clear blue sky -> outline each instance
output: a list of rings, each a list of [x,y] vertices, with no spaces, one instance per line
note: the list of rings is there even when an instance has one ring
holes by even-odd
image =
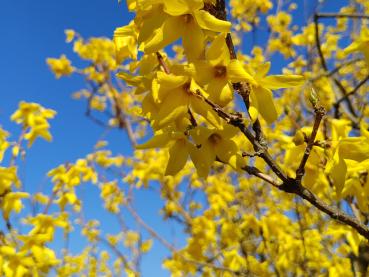
[[[0,125],[15,134],[19,133],[17,126],[9,121],[10,116],[21,100],[39,103],[46,107],[56,110],[58,114],[52,122],[53,143],[48,143],[38,139],[30,151],[19,175],[27,191],[37,191],[41,184],[50,189],[50,184],[45,176],[47,171],[67,161],[73,161],[91,152],[94,145],[103,132],[102,128],[97,126],[84,116],[85,102],[71,100],[71,94],[84,87],[84,83],[78,76],[65,78],[57,80],[49,70],[45,62],[46,57],[59,57],[63,52],[74,61],[78,60],[72,50],[71,45],[65,43],[64,29],[71,28],[79,32],[83,37],[100,36],[111,37],[115,28],[126,24],[132,16],[127,14],[124,0],[122,5],[118,5],[116,0],[92,0],[34,1],[21,0],[17,1],[2,1],[0,9],[0,51],[1,55],[0,68]],[[157,195],[152,192],[143,192],[137,199],[137,208],[142,216],[152,225],[156,226],[167,237],[171,235],[172,230],[169,225],[157,222],[161,205]],[[115,219],[108,216],[100,207],[98,191],[91,186],[82,189],[86,212],[88,218],[104,218],[104,229],[112,233],[119,230]],[[143,276],[169,276],[168,272],[162,270],[161,261],[168,253],[155,241],[153,251],[142,261]],[[116,131],[109,134],[107,138],[110,142],[111,148],[117,153],[129,153],[128,141],[123,133]],[[77,251],[83,243],[77,236],[71,239],[71,249]],[[55,245],[57,251],[63,246],[57,241]]]
[[[71,99],[70,94],[84,87],[84,83],[78,76],[56,80],[47,67],[45,61],[46,57],[59,57],[63,52],[73,60],[77,60],[69,45],[65,43],[64,29],[73,28],[86,38],[93,36],[105,36],[110,37],[116,27],[126,24],[132,16],[127,14],[124,2],[119,6],[116,0],[58,0],[16,0],[6,0],[1,2],[0,11],[0,56],[0,93],[1,97],[0,108],[0,125],[17,134],[17,127],[9,122],[9,117],[21,100],[37,102],[58,112],[57,116],[52,122],[52,132],[54,139],[51,144],[38,140],[30,150],[20,175],[27,190],[36,191],[39,185],[46,180],[45,173],[52,168],[67,161],[73,161],[91,152],[95,143],[101,135],[103,130],[83,116],[85,103]],[[139,211],[147,221],[167,237],[171,236],[174,231],[166,224],[157,222],[158,211],[161,206],[157,195],[151,192],[144,192],[138,199],[137,207]],[[143,276],[168,276],[169,274],[161,269],[161,261],[168,253],[155,242],[154,251],[143,260]],[[85,197],[85,203],[90,216],[106,218],[105,227],[112,231],[117,229],[115,221],[108,217],[95,204],[99,193],[90,186],[84,191]],[[120,132],[111,132],[108,137],[113,150],[124,154],[129,152],[127,138]],[[72,247],[78,249],[81,243],[78,239],[72,239]],[[301,13],[297,18],[297,25],[305,24],[304,17]],[[337,11],[334,3],[329,11]],[[326,1],[342,3],[347,1]],[[276,63],[277,67],[280,73],[280,64]],[[301,5],[304,1],[298,1]]]

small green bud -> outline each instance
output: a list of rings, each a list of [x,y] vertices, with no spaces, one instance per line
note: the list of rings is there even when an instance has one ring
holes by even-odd
[[[309,96],[309,100],[313,106],[316,106],[319,100],[318,96],[314,88],[311,88],[310,94]]]

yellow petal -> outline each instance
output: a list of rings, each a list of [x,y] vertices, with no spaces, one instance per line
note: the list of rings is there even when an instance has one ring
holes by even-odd
[[[213,134],[215,130],[214,129],[210,129],[203,126],[197,126],[197,127],[191,130],[190,132],[191,136],[194,140],[196,144],[201,145],[205,143],[211,134]]]
[[[204,85],[210,82],[210,81],[213,77],[213,68],[208,62],[204,61],[197,61],[193,63],[194,71],[194,78],[200,85]]]
[[[344,49],[345,56],[346,55],[347,55],[352,53],[358,51],[360,47],[360,43],[355,41],[354,42],[349,45],[349,46]]]
[[[269,72],[271,65],[271,63],[269,62],[265,62],[267,63],[264,63],[258,66],[256,72],[255,72],[256,74],[256,78],[257,76],[259,80],[260,79],[267,75],[268,71]]]
[[[207,88],[207,92],[209,93],[209,99],[219,105],[223,107],[227,105],[229,102],[233,100],[233,89],[228,80],[224,78],[216,78],[212,79]]]
[[[160,148],[164,147],[168,144],[170,140],[170,135],[169,137],[168,133],[163,133],[161,134],[157,134],[153,136],[150,140],[145,143],[141,144],[136,146],[136,149],[141,149],[156,148]]]
[[[251,105],[248,111],[248,112],[253,123],[257,120],[259,112],[258,112],[257,108],[254,107],[256,106]]]
[[[190,11],[189,7],[186,2],[186,0],[171,0],[169,1],[163,1],[164,6],[163,9],[166,13],[171,15],[174,16],[178,16],[190,13]]]
[[[215,152],[218,158],[223,162],[228,163],[231,157],[232,156],[237,154],[238,148],[236,144],[233,140],[227,139],[221,139],[217,144],[215,147]]]
[[[174,121],[179,117],[183,116],[187,113],[188,109],[189,101],[189,96],[183,92],[179,93],[176,90],[175,93],[169,93],[163,102],[158,113],[156,117],[156,123],[154,127],[160,128],[165,126]]]
[[[264,78],[258,81],[260,85],[273,90],[274,89],[286,88],[303,85],[305,81],[304,77],[300,75],[272,75]]]
[[[183,30],[184,25],[182,23],[179,19],[175,17],[171,17],[165,21],[161,27],[156,29],[153,36],[146,42],[144,44],[144,53],[152,53],[158,51],[162,49],[166,46],[177,40],[181,37]]]
[[[238,154],[234,155],[233,155],[229,158],[228,163],[230,166],[236,170],[241,170],[245,165],[246,167],[246,162],[245,158]]]
[[[235,82],[240,82],[245,81],[250,82],[250,83],[255,85],[256,83],[253,77],[248,73],[246,71],[238,60],[234,59],[233,60],[232,59],[227,67],[227,76],[230,81]]]
[[[189,79],[187,76],[178,76],[171,74],[167,74],[163,72],[158,72],[157,75],[158,83],[163,87],[166,89],[172,89],[177,88],[185,84]]]
[[[344,159],[349,159],[354,160],[360,162],[364,160],[369,158],[369,143],[367,139],[366,138],[358,137],[349,137],[341,140],[340,140],[338,148],[339,150],[339,155]]]
[[[329,161],[326,167],[326,172],[329,173],[333,181],[333,183],[336,189],[337,196],[340,197],[343,189],[344,187],[347,169],[346,163],[345,163],[344,159],[340,158],[337,150],[332,161]]]
[[[202,10],[198,10],[198,11],[193,12],[193,14],[199,26],[203,29],[205,29],[217,32],[222,32],[226,33],[230,31],[231,26],[231,22],[225,21],[218,19],[217,18],[206,11]]]
[[[220,118],[217,114],[217,113],[213,111],[211,107],[206,103],[200,99],[194,96],[190,98],[191,103],[191,107],[192,107],[194,112],[200,115],[206,119],[211,124],[218,129],[222,129],[221,119]]]
[[[169,14],[173,16],[178,16],[191,13],[191,11],[202,9],[204,5],[203,1],[197,0],[171,0],[169,1],[164,1],[164,11],[168,14]]]
[[[197,170],[197,174],[201,177],[206,178],[209,174],[210,168],[213,163],[215,159],[215,154],[213,150],[208,143],[204,143],[200,148],[192,147],[190,149],[190,156]]]
[[[144,20],[141,27],[140,28],[138,39],[138,44],[140,44],[147,41],[153,36],[154,32],[154,30],[161,28],[165,21],[168,17],[166,14],[157,8],[154,8],[152,12],[153,13],[157,14],[157,16],[151,16]]]
[[[273,101],[272,92],[268,89],[261,87],[256,87],[251,94],[255,97],[257,101],[257,105],[253,104],[258,110],[261,115],[268,123],[272,123],[278,118],[278,114]]]
[[[187,143],[185,139],[179,139],[181,140],[177,140],[175,144],[173,145],[169,151],[169,158],[167,166],[165,173],[166,176],[169,175],[173,176],[177,174],[185,165],[189,154],[188,151]]]
[[[225,41],[225,34],[219,34],[213,41],[209,47],[206,53],[206,59],[210,64],[214,66],[221,65],[225,66],[229,64],[230,60],[230,54],[227,45]]]
[[[183,34],[182,41],[186,56],[187,56],[189,62],[196,60],[200,58],[204,51],[204,40],[205,40],[203,32],[196,23],[192,21],[191,23],[187,24]]]

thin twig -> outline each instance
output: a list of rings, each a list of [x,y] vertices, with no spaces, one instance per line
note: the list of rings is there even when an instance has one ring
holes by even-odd
[[[280,186],[272,177],[266,174],[261,172],[258,168],[251,166],[245,166],[241,168],[249,174],[257,177],[263,180],[268,183],[277,188]]]
[[[131,271],[135,272],[136,276],[138,276],[138,273],[133,270],[130,266],[127,260],[121,252],[116,246],[112,244],[107,240],[104,238],[98,235],[97,240],[109,247],[119,258],[123,263],[126,269],[130,270]]]
[[[364,19],[369,19],[369,15],[361,14],[353,14],[335,13],[319,13],[315,15],[320,18],[347,18]]]
[[[319,33],[319,22],[318,24],[319,15],[315,13],[314,17],[315,35],[315,40],[318,52],[323,69],[327,72],[329,72],[329,70],[322,50],[320,38]],[[347,94],[347,93],[345,88],[340,81],[332,76],[332,79],[337,87],[338,87],[343,97]],[[345,101],[350,112],[354,117],[358,117],[349,98],[345,98]],[[336,105],[337,110],[339,106],[340,105]]]
[[[314,107],[315,115],[315,119],[312,132],[309,139],[302,158],[299,166],[297,170],[296,171],[296,180],[297,182],[301,182],[303,175],[304,177],[305,171],[305,166],[308,159],[310,155],[312,149],[314,145],[315,140],[320,124],[323,118],[326,113],[325,109],[323,107],[315,105]]]
[[[354,95],[368,80],[369,82],[369,75],[367,76],[363,79],[363,80],[358,83],[354,89],[350,92],[349,92],[341,98],[335,102],[338,104],[339,104],[343,101],[347,99],[349,96]]]
[[[358,58],[356,59],[350,60],[346,62],[339,65],[332,70],[328,72],[325,72],[314,77],[309,80],[312,82],[316,81],[324,77],[329,77],[333,75],[343,68],[350,65],[355,63],[359,61],[362,61],[362,59]]]
[[[204,97],[198,89],[195,94],[204,101],[222,118],[228,123],[238,128],[247,138],[253,146],[255,153],[265,161],[276,175],[284,182],[288,180],[287,176],[283,172],[283,171],[273,159],[264,145],[260,143],[247,127],[244,122],[245,121],[240,114],[234,115],[230,114],[225,111],[218,105],[214,103],[210,100]]]
[[[166,74],[170,74],[170,70],[168,66],[165,62],[163,56],[159,53],[161,52],[156,52],[157,58],[159,62],[160,66],[161,66]]]
[[[249,100],[250,90],[250,86],[247,82],[243,83],[237,82],[239,83],[232,83],[233,88],[242,98],[246,108],[247,112],[248,112],[250,105]],[[208,11],[212,14],[218,18],[222,20],[227,20],[227,16],[225,0],[217,0],[215,8],[211,8],[208,4]],[[256,138],[260,143],[265,144],[261,126],[259,119],[256,119],[252,126],[256,136]],[[229,32],[226,37],[226,42],[229,52],[231,59],[237,59],[237,55],[235,49],[232,37]]]
[[[179,256],[182,261],[189,263],[194,264],[201,267],[201,268],[206,267],[212,268],[219,271],[228,272],[235,275],[236,276],[241,276],[240,272],[237,272],[231,269],[226,267],[218,266],[208,263],[190,259],[184,256],[170,243],[161,236],[140,217],[133,207],[129,204],[125,206],[127,209],[134,218],[138,224],[142,226],[152,237],[156,239],[175,255]]]
[[[324,202],[308,189],[304,187],[300,183],[295,180],[291,178],[288,182],[286,182],[278,188],[283,191],[288,193],[292,193],[299,196],[307,201],[315,207],[329,216],[333,219],[350,226],[356,230],[356,231],[367,239],[369,239],[369,227],[361,222],[355,218],[343,212],[336,208],[331,206]]]

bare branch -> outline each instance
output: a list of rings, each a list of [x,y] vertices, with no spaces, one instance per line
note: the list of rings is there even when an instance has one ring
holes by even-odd
[[[315,13],[314,17],[315,33],[315,39],[316,45],[320,59],[323,68],[326,72],[330,72],[329,71],[322,49],[319,34],[319,22],[318,24],[319,15]],[[336,78],[332,76],[332,79],[335,84],[339,89],[343,97],[347,94],[346,90],[340,81]],[[345,101],[350,112],[354,117],[357,117],[357,115],[350,100],[347,98],[345,98]]]
[[[304,177],[305,171],[305,166],[315,142],[315,139],[322,119],[326,113],[325,109],[323,107],[315,105],[314,107],[315,115],[315,119],[312,132],[309,139],[305,150],[299,166],[296,172],[296,180],[297,182],[301,182],[303,175]]]
[[[350,92],[349,92],[341,98],[339,100],[338,99],[336,103],[339,104],[343,101],[344,101],[350,96],[355,94],[369,79],[369,75],[367,76],[363,79],[363,80],[358,83],[354,89]]]

